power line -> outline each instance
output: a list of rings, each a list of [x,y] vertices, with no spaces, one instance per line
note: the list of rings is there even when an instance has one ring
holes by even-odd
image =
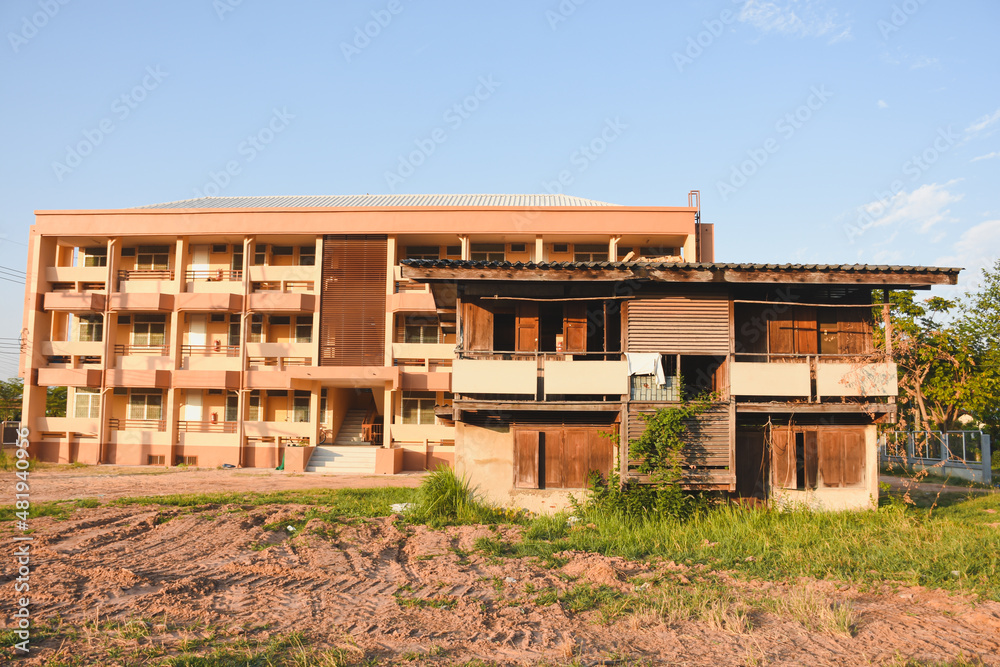
[[[2,275],[0,275],[0,280],[5,280],[12,283],[24,285],[25,284],[23,280],[20,280],[20,281],[7,278]]]
[[[18,273],[26,276],[26,272],[22,270],[10,267],[5,267],[7,266],[0,265],[0,269],[6,270],[11,272]]]

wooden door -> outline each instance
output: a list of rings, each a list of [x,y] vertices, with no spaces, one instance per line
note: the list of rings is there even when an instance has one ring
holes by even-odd
[[[516,352],[526,352],[538,350],[539,323],[539,309],[537,303],[522,303],[517,306],[516,315]]]
[[[539,488],[539,456],[540,432],[536,430],[515,430],[514,435],[514,488],[530,488],[535,489]]]
[[[585,303],[579,302],[568,302],[564,308],[564,351],[570,353],[585,353],[587,349],[587,330],[586,307]]]
[[[775,426],[770,429],[772,488],[780,488],[793,489],[797,488],[796,467],[795,434],[788,426]]]

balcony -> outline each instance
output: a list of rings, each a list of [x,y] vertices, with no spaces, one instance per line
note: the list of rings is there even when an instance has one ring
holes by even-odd
[[[247,356],[253,358],[297,358],[314,357],[316,353],[316,344],[309,342],[300,342],[266,343],[256,342],[258,343],[247,343]]]
[[[185,371],[226,371],[231,370],[238,371],[240,367],[239,353],[240,349],[238,345],[223,345],[217,345],[181,345],[181,368]]]
[[[173,374],[173,385],[180,388],[201,389],[230,389],[234,390],[239,388],[240,374],[238,370],[175,370]]]
[[[178,288],[173,284],[175,274],[172,269],[140,269],[136,270],[119,270],[117,275],[118,281],[118,290],[123,293],[143,293],[176,292]]]
[[[104,343],[100,341],[47,341],[40,344],[43,356],[77,356],[102,357],[104,350]]]
[[[537,371],[537,361],[533,359],[529,361],[501,360],[456,359],[453,364],[452,383],[452,391],[457,394],[506,394],[535,396],[538,388]]]
[[[53,417],[41,417],[35,419],[34,431],[43,432],[77,433],[92,434],[96,434],[99,429],[99,420],[94,418]]]
[[[96,292],[46,292],[43,297],[44,310],[66,312],[100,312],[104,310],[107,299],[107,294]]]
[[[249,266],[249,278],[251,282],[284,283],[298,284],[315,281],[319,276],[319,267],[315,266]]]
[[[54,283],[74,283],[78,282],[93,283],[102,283],[106,281],[108,277],[108,269],[106,266],[102,267],[86,266],[59,266],[55,267],[46,267],[45,272],[45,277],[46,281]]]
[[[107,370],[107,385],[115,387],[150,388],[169,388],[171,381],[171,371],[160,369],[128,369],[116,368]]]
[[[386,309],[391,312],[436,312],[435,300],[428,284],[404,282],[396,282],[396,292],[386,297]]]
[[[544,389],[546,398],[553,395],[621,395],[629,393],[628,363],[624,361],[545,361],[543,366],[544,380]]]
[[[447,360],[453,359],[456,355],[455,351],[456,345],[453,343],[392,343],[392,349],[393,357],[397,359]]]
[[[237,432],[237,421],[217,421],[213,422],[209,421],[178,421],[178,429],[179,433],[223,433],[228,434]]]
[[[850,397],[885,397],[898,395],[897,380],[898,376],[897,365],[893,363],[825,363],[821,362],[816,365],[816,383],[818,396],[823,397],[845,396]]]
[[[110,309],[116,311],[126,311],[167,312],[173,310],[175,294],[163,294],[152,291],[150,292],[118,292],[111,295]]]
[[[161,432],[166,430],[166,421],[162,419],[157,420],[149,419],[131,419],[109,418],[108,423],[108,428],[113,431],[138,430],[144,430],[157,431]]]
[[[791,397],[811,397],[810,364],[804,360],[800,362],[777,363],[755,362],[735,362],[731,363],[730,384],[730,393],[734,396]]]
[[[169,370],[173,368],[173,361],[169,354],[169,346],[165,345],[115,345],[114,353],[117,357],[116,368],[124,370]]]
[[[287,312],[291,313],[314,312],[316,307],[316,295],[298,292],[260,291],[249,295],[249,310],[256,312]]]
[[[225,290],[219,290],[215,292],[209,291],[200,292],[196,291],[182,292],[174,295],[174,307],[180,311],[214,311],[237,312],[242,309],[243,294],[229,293]],[[236,284],[240,291],[242,290],[241,284]]]
[[[101,386],[102,370],[95,368],[38,368],[37,382],[38,386],[59,386],[88,387],[92,388]]]
[[[452,374],[449,372],[442,372],[402,371],[400,374],[400,384],[402,389],[416,391],[435,391],[452,392]]]
[[[313,436],[315,428],[310,422],[294,422],[244,421],[244,434],[248,437],[278,437],[309,438]]]

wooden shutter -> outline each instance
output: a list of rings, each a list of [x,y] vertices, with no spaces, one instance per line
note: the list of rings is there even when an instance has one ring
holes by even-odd
[[[582,429],[567,429],[563,432],[564,436],[564,488],[582,488],[586,486],[586,479],[589,469],[589,440],[587,431]]]
[[[614,462],[614,446],[612,440],[601,433],[614,430],[613,428],[603,429],[592,428],[587,431],[589,443],[589,448],[590,460],[587,472],[598,471],[607,482]]]
[[[326,235],[324,239],[320,317],[320,366],[384,366],[386,295],[387,241],[385,235]]]
[[[842,437],[844,450],[843,481],[843,486],[852,486],[863,482],[866,449],[865,444],[865,434],[864,429],[852,429],[844,431]]]
[[[565,460],[563,432],[553,429],[542,432],[542,440],[541,444],[544,455],[540,458],[544,459],[544,478],[545,488],[561,488],[565,486],[564,480],[563,465]]]
[[[536,430],[518,430],[514,431],[514,488],[539,488],[539,447],[540,433]]]
[[[769,351],[771,355],[795,354],[794,321],[792,315],[793,311],[792,308],[787,308],[784,312],[775,314],[768,322],[768,333]]]
[[[794,308],[795,320],[795,338],[796,352],[799,354],[818,354],[818,348],[817,311],[815,307],[803,306],[798,306]]]
[[[538,350],[539,318],[539,308],[537,303],[522,303],[517,306],[516,315],[516,351],[523,352]]]
[[[797,489],[796,467],[795,434],[787,427],[776,426],[771,429],[770,437],[771,443],[771,459],[772,483],[775,488]]]
[[[729,354],[729,297],[722,293],[692,293],[688,294],[668,294],[641,296],[627,303],[627,352],[659,352],[689,354]]]
[[[766,484],[765,480],[764,435],[763,430],[746,430],[738,429],[736,433],[736,494],[741,497],[755,497],[764,498]]]
[[[570,302],[564,308],[564,352],[579,353],[587,351],[587,333],[586,304],[577,302]]]
[[[825,487],[839,487],[843,485],[844,452],[842,431],[835,429],[820,429],[818,433],[819,473]]]
[[[485,351],[493,349],[493,313],[474,302],[470,301],[463,304],[463,334],[465,338],[464,349]]]

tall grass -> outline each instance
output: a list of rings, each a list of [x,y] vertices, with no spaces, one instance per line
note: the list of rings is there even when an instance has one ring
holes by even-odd
[[[454,524],[495,523],[498,519],[497,509],[486,503],[479,497],[466,478],[460,477],[448,466],[441,466],[425,478],[418,490],[416,506],[411,515],[414,520],[436,527]]]
[[[971,590],[1000,601],[1000,528],[989,524],[998,521],[997,515],[983,510],[1000,509],[1000,495],[990,495],[931,512],[889,506],[878,511],[842,512],[775,511],[725,506],[699,513],[687,521],[653,517],[630,519],[618,514],[586,509],[576,527],[554,525],[551,518],[540,519],[528,527],[521,542],[483,545],[493,555],[533,556],[546,558],[562,550],[579,550],[632,559],[661,558],[689,564],[701,563],[713,570],[734,570],[753,578],[790,580],[800,576],[859,583],[898,582],[902,584]]]

